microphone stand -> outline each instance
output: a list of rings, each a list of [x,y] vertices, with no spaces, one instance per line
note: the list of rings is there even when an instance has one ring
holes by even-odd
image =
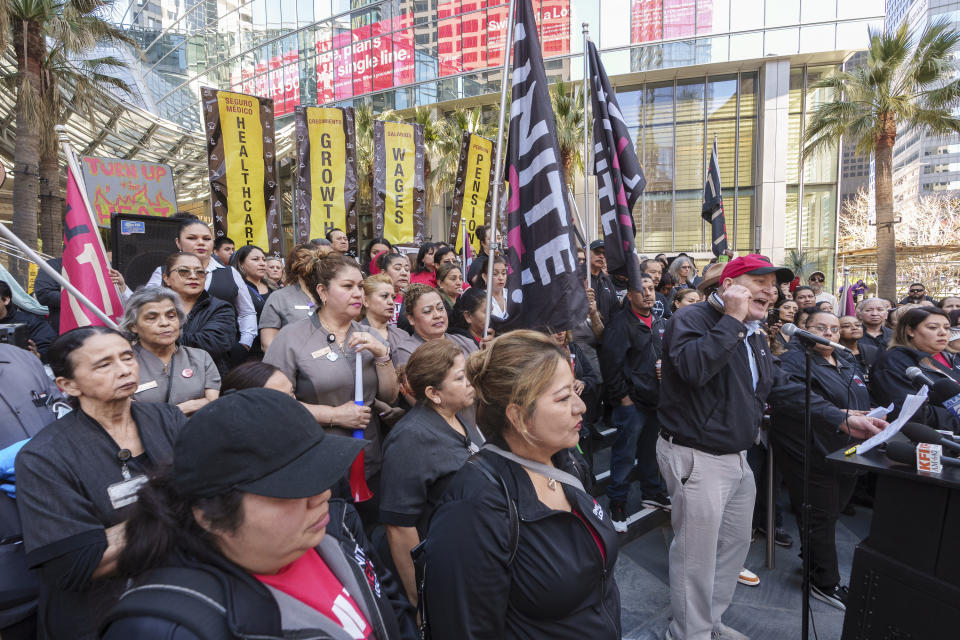
[[[811,506],[809,502],[809,481],[812,447],[811,401],[812,389],[812,355],[813,345],[804,343],[805,363],[804,431],[802,481],[801,534],[802,566],[802,640],[808,640],[809,636],[810,608],[810,558],[812,553],[809,540],[810,536],[810,516]]]

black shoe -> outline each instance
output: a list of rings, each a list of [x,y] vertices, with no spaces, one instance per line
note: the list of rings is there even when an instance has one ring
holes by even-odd
[[[625,508],[625,503],[621,501],[611,501],[610,505],[611,519],[615,530],[619,533],[625,533],[627,530],[627,526]]]
[[[848,597],[848,590],[847,586],[837,585],[831,588],[821,588],[811,584],[811,596],[836,608],[845,611]]]
[[[791,548],[793,545],[793,541],[792,536],[783,529],[779,527],[775,529],[774,536],[774,541],[777,546],[781,546],[785,548]],[[767,532],[766,527],[757,527],[756,530],[760,536],[765,537]]]
[[[646,496],[642,499],[641,504],[646,507],[665,510],[669,512],[673,508],[669,496],[662,492],[659,492],[655,494]]]

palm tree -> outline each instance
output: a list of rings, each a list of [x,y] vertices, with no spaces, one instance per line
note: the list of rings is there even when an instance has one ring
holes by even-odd
[[[424,159],[425,210],[429,216],[433,206],[439,195],[442,199],[442,191],[438,189],[434,176],[434,168],[436,164],[444,162],[441,148],[446,122],[437,118],[434,114],[433,109],[417,106],[410,121],[414,124],[419,124],[423,129]]]
[[[458,169],[463,132],[467,132],[494,140],[497,133],[497,127],[486,122],[481,107],[476,107],[472,109],[458,109],[447,115],[440,128],[441,138],[438,142],[438,160],[433,166],[433,173],[432,180],[435,191],[439,194],[445,194],[452,193],[456,182],[456,174]],[[498,112],[498,106],[493,106],[493,113]]]
[[[36,247],[38,227],[38,196],[44,196],[43,221],[44,249],[48,252],[58,252],[61,243],[62,211],[59,202],[59,166],[56,141],[53,127],[65,118],[68,103],[60,94],[61,83],[69,80],[73,87],[72,106],[93,115],[88,100],[92,91],[108,84],[129,91],[125,83],[104,73],[103,69],[124,66],[117,58],[103,57],[86,60],[69,59],[88,52],[98,45],[123,42],[136,46],[128,36],[101,17],[108,13],[112,0],[0,0],[0,47],[12,43],[17,61],[17,73],[3,80],[17,92],[15,162],[17,169],[14,184],[14,232],[30,246]],[[17,263],[15,275],[22,276],[25,270]]]
[[[32,248],[36,248],[37,230],[39,147],[40,71],[45,50],[43,24],[50,14],[51,0],[0,0],[0,28],[0,47],[5,51],[8,45],[12,45],[16,62],[16,113],[15,120],[16,134],[14,154],[13,232]],[[25,265],[20,261],[16,261],[10,266],[14,277],[23,281],[26,273]]]
[[[811,83],[809,89],[833,89],[833,100],[819,105],[814,112],[803,137],[803,159],[836,144],[843,138],[855,142],[860,153],[873,153],[875,160],[875,204],[877,231],[878,295],[892,299],[896,297],[896,265],[892,178],[893,147],[900,129],[917,129],[934,134],[960,133],[960,119],[953,114],[960,101],[960,82],[953,56],[960,41],[960,35],[945,22],[938,22],[928,27],[914,44],[905,23],[894,33],[871,32],[866,64],[850,71],[838,72]]]
[[[584,120],[584,107],[583,96],[580,86],[576,84],[571,85],[560,79],[552,88],[550,95],[556,121],[556,129],[563,173],[565,184],[572,186],[573,171],[582,172],[583,168]]]

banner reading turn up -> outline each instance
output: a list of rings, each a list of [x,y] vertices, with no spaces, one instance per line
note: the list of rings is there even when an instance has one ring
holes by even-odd
[[[423,130],[422,125],[391,122],[374,121],[374,188],[375,236],[383,237],[395,245],[409,245],[418,246],[423,243],[425,216],[424,185],[424,155]]]
[[[238,245],[256,245],[263,249],[266,254],[280,256],[283,251],[275,161],[273,100],[214,89],[201,88],[207,143],[209,174],[213,207],[214,230],[217,237],[228,236]]]

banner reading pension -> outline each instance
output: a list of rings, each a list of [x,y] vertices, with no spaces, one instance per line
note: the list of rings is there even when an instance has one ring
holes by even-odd
[[[480,251],[479,241],[476,236],[476,228],[487,223],[491,212],[492,202],[493,163],[492,158],[494,148],[492,140],[464,131],[462,137],[461,150],[453,197],[453,211],[450,225],[449,242],[454,245],[459,254],[463,245],[463,235],[460,231],[461,222],[465,222],[466,229],[474,254]]]
[[[374,190],[375,236],[384,238],[395,245],[419,245],[423,242],[425,218],[424,183],[424,155],[423,130],[422,125],[391,122],[374,121]]]
[[[274,124],[273,100],[203,87],[201,91],[203,105],[215,233],[216,237],[229,236],[238,245],[257,245],[269,255],[280,256],[283,250],[275,161]]]
[[[296,194],[298,242],[305,242],[312,238],[321,238],[334,229],[343,230],[349,237],[352,249],[356,250],[357,234],[357,221],[355,208],[357,196],[357,184],[354,113],[352,108],[297,107],[295,112],[298,171]]]

